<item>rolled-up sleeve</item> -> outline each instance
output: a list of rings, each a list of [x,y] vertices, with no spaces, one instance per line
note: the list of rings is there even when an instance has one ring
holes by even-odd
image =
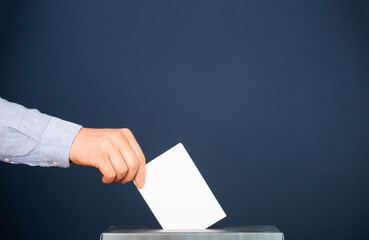
[[[44,114],[35,109],[28,109],[18,104],[9,102],[0,97],[0,160],[5,162],[17,164],[26,164],[32,166],[48,166],[69,167],[69,154],[72,143],[82,126],[77,124]]]

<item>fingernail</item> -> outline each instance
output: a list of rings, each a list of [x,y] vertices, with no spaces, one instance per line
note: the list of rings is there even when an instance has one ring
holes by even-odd
[[[136,187],[140,189],[143,188],[144,182],[138,182],[136,186],[138,186]]]

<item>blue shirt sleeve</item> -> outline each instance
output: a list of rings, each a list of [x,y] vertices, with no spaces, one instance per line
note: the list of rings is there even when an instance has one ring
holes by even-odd
[[[6,162],[17,164],[26,164],[32,166],[47,166],[69,167],[69,154],[72,143],[82,126],[41,113],[35,109],[28,109],[18,104],[9,102],[0,97],[0,160]]]

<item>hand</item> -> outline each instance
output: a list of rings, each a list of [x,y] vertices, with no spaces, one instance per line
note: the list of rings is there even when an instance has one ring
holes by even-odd
[[[97,167],[103,175],[102,182],[105,183],[114,183],[119,182],[124,184],[130,181],[135,180],[136,185],[139,189],[143,187],[145,179],[145,157],[140,147],[131,131],[128,129],[96,129],[82,128],[76,137],[71,147],[70,154],[70,160],[74,163],[80,165]]]

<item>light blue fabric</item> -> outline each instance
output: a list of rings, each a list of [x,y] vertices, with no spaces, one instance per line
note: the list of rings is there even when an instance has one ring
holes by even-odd
[[[17,164],[26,164],[32,166],[48,166],[69,167],[69,157],[70,149],[74,139],[82,126],[41,113],[35,109],[28,109],[18,104],[9,102],[0,97],[0,160],[6,162]]]

